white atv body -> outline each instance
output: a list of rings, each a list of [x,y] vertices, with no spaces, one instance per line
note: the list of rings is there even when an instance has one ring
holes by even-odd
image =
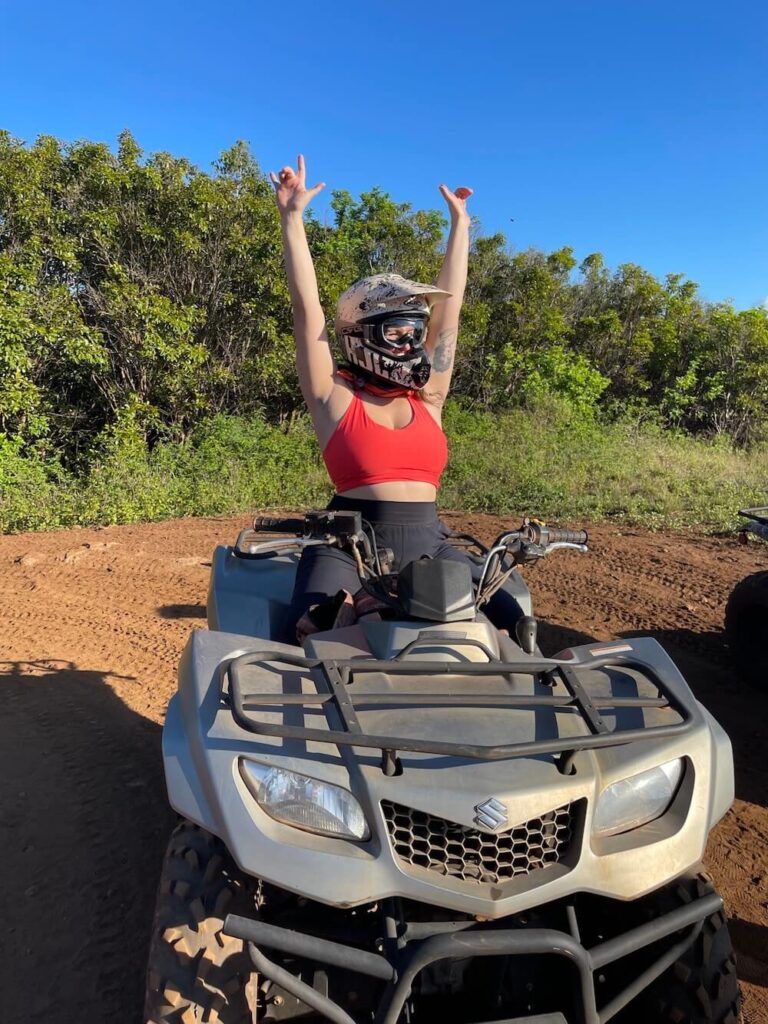
[[[199,977],[173,1001],[173,971],[155,963],[147,1020],[335,1020],[353,1024],[435,1020],[597,1023],[609,1020],[673,1020],[689,995],[684,985],[667,1011],[660,1010],[673,966],[716,937],[718,965],[699,965],[706,973],[732,963],[718,895],[696,875],[709,833],[733,800],[733,764],[729,738],[700,704],[663,648],[651,638],[582,645],[547,659],[536,649],[528,653],[473,609],[454,622],[393,618],[317,633],[299,647],[276,641],[291,593],[298,554],[289,543],[265,548],[242,536],[236,546],[215,550],[208,603],[209,630],[194,630],[185,650],[162,738],[169,802],[219,847],[237,877],[235,913],[214,912],[216,941],[232,953],[238,996]],[[701,1014],[690,1021],[737,1020],[736,978]],[[160,899],[154,960],[183,944]],[[643,821],[644,788],[662,784],[659,766],[673,779],[664,807]],[[317,808],[269,801],[298,781],[300,791],[319,795]],[[349,819],[336,835],[318,820],[341,800]],[[524,613],[531,615],[530,596],[518,572],[506,580]],[[210,1016],[172,1016],[186,1001]],[[632,785],[637,786],[637,822],[633,818]]]

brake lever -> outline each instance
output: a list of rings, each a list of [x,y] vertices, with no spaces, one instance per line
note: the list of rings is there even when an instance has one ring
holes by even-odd
[[[302,551],[305,547],[316,546],[323,544],[336,545],[336,539],[327,540],[304,537],[284,537],[257,543],[250,539],[249,535],[253,536],[253,530],[245,529],[239,535],[234,546],[234,553],[237,557],[256,560],[274,555]]]
[[[561,541],[543,544],[529,540],[521,539],[516,541],[506,549],[516,565],[522,565],[531,564],[557,550],[565,548],[573,549],[583,553],[588,553],[588,545]]]

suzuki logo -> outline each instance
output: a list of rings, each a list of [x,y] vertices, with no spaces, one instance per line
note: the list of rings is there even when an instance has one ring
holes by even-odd
[[[473,820],[478,824],[490,829],[496,829],[508,822],[507,809],[505,805],[494,798],[490,798],[475,806],[476,815]]]

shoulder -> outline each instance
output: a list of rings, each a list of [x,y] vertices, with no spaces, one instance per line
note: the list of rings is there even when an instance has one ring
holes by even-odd
[[[435,421],[440,427],[442,424],[442,412],[445,396],[435,392],[429,392],[423,391],[409,397],[412,402],[425,410]]]
[[[359,393],[352,384],[337,375],[334,381],[334,386],[325,404],[327,414],[331,420],[338,422],[355,402],[359,400]]]
[[[307,401],[310,414],[318,441],[322,447],[324,447],[347,412],[359,397],[353,387],[341,379],[337,378],[331,391],[324,401]]]

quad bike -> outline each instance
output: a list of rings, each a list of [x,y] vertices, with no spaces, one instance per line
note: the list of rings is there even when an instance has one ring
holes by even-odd
[[[764,641],[765,632],[768,627],[768,571],[760,571],[741,580],[731,592],[726,606],[725,619],[726,636],[728,644],[741,675],[753,686],[765,689],[768,685],[768,653]],[[746,544],[749,534],[768,542],[768,507],[741,509],[738,514],[745,518],[746,522],[739,534],[739,539]]]
[[[733,802],[733,764],[729,739],[701,705],[663,649],[651,638],[576,646],[547,658],[540,650],[528,591],[518,570],[560,548],[586,549],[586,533],[551,529],[533,520],[499,536],[489,550],[465,535],[453,536],[470,561],[420,559],[394,574],[359,513],[323,511],[298,520],[259,520],[231,546],[215,551],[208,605],[209,630],[195,630],[186,645],[162,738],[169,801],[182,818],[170,841],[161,879],[150,954],[145,1013],[147,1022],[254,1022],[590,1024],[606,1022],[737,1022],[741,1002],[721,899],[699,866],[709,832]],[[302,647],[279,641],[299,553],[315,543],[344,548],[356,558],[363,588],[384,609],[373,618],[308,636]],[[501,586],[515,597],[523,613],[511,635],[491,624],[484,609]],[[261,542],[262,532],[295,534]]]

